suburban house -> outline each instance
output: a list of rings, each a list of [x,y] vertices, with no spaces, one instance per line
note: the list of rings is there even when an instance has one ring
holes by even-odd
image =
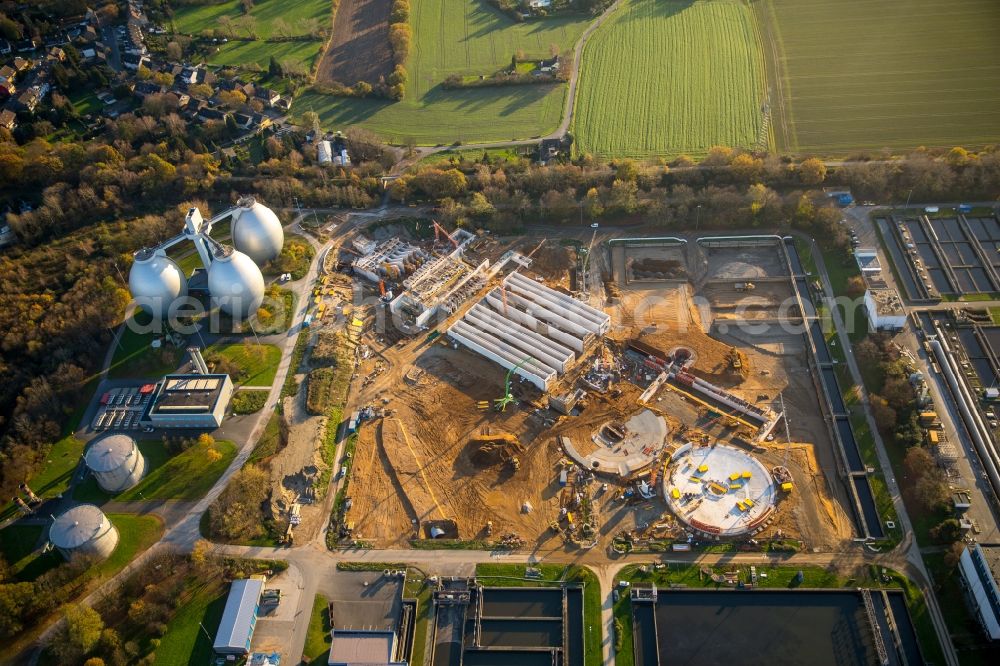
[[[6,109],[0,112],[0,127],[8,130],[12,130],[16,128],[17,124],[16,114],[12,111]]]

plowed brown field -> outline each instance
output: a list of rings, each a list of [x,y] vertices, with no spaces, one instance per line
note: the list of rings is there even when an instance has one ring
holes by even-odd
[[[352,85],[360,80],[373,84],[393,71],[392,55],[388,40],[388,31],[391,0],[341,0],[334,19],[333,34],[329,45],[320,62],[317,72],[317,82],[322,83],[337,82],[346,85]]]

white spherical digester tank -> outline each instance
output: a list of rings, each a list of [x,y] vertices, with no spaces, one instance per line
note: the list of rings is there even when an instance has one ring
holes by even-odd
[[[61,553],[68,560],[78,556],[105,558],[111,555],[118,543],[119,535],[117,530],[107,517],[97,506],[90,504],[82,504],[68,510],[56,518],[49,529],[49,540]]]
[[[175,262],[164,254],[159,254],[147,248],[134,253],[134,262],[129,275],[129,286],[132,297],[140,307],[156,318],[165,319],[173,303],[179,298],[187,295],[187,280],[183,272]]]
[[[256,201],[253,197],[244,197],[239,202],[233,219],[232,230],[233,242],[237,250],[247,255],[260,266],[278,257],[283,247],[284,237],[282,226],[276,214],[269,208]]]
[[[85,456],[86,466],[93,474],[100,487],[108,493],[118,493],[135,486],[142,478],[146,470],[146,463],[134,440],[126,434],[112,434],[94,441],[87,450]]]
[[[213,306],[217,306],[237,320],[245,320],[257,310],[262,303],[265,289],[263,277],[259,268],[250,257],[228,246],[220,245],[215,248],[212,262],[208,271],[208,286]]]

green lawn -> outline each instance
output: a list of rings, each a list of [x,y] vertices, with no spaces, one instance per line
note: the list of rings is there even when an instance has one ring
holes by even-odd
[[[281,18],[288,24],[293,35],[306,34],[300,29],[299,22],[305,19],[314,19],[325,25],[331,21],[331,0],[296,0],[292,3],[285,0],[254,0],[250,14],[255,18],[258,37],[263,40],[272,36],[274,19]],[[172,22],[175,30],[182,33],[197,35],[208,29],[218,28],[219,17],[228,17],[236,22],[244,14],[240,0],[228,0],[214,4],[175,4]],[[238,30],[236,34],[244,34]]]
[[[8,576],[21,580],[21,573],[35,558],[36,547],[44,530],[44,526],[36,525],[24,525],[14,524],[3,529],[0,533],[0,553],[9,567]],[[25,578],[30,580],[36,576]]]
[[[765,0],[757,4],[767,33],[772,34],[785,106],[783,124],[776,115],[780,150],[796,152],[843,153],[856,149],[904,148],[982,144],[1000,141],[1000,42],[987,26],[1000,26],[1000,3],[990,0],[875,2],[869,0]]]
[[[149,547],[159,539],[163,530],[162,520],[155,516],[144,516],[111,513],[107,516],[119,532],[119,543],[109,558],[100,562],[85,572],[88,589],[101,581],[114,575],[133,559],[139,553]],[[18,581],[32,581],[65,562],[61,554],[54,549],[44,553],[32,548],[46,528],[39,526],[20,526],[14,525],[0,532],[2,552],[12,566],[11,574]]]
[[[610,157],[690,154],[701,155],[714,145],[752,147],[757,141],[763,121],[761,106],[767,93],[762,49],[752,9],[740,0],[686,1],[628,0],[599,28],[585,46],[574,121],[578,152]]]
[[[190,251],[185,254],[179,251],[175,253],[171,252],[167,254],[174,260],[185,275],[190,277],[196,269],[204,267],[197,251]],[[213,237],[216,236],[213,232]]]
[[[166,666],[195,665],[200,666],[211,663],[214,656],[212,645],[224,609],[228,591],[227,586],[220,580],[214,580],[207,583],[197,583],[182,594],[184,598],[175,615],[167,625],[167,630],[155,651],[154,665]]]
[[[210,489],[235,456],[237,449],[233,442],[223,440],[217,441],[213,447],[222,456],[217,460],[209,460],[206,447],[196,444],[185,451],[171,457],[160,440],[141,440],[138,446],[148,466],[146,475],[142,481],[134,487],[114,497],[115,501],[156,500],[198,500]],[[91,475],[74,489],[73,497],[78,501],[101,504],[112,498],[98,486]]]
[[[70,98],[73,107],[77,113],[83,115],[100,112],[103,108],[103,104],[96,96],[93,92],[88,91],[84,94],[74,96]]]
[[[308,658],[310,662],[323,663],[327,661],[326,656],[332,642],[330,632],[332,628],[329,615],[328,601],[324,596],[317,594],[314,600],[312,612],[309,621],[305,645],[303,651],[303,657]]]
[[[150,346],[154,337],[154,333],[136,333],[127,323],[119,339],[108,374],[108,378],[153,378],[158,379],[165,374],[175,371],[180,364],[184,352],[180,349],[165,345],[156,350]],[[142,326],[149,321],[148,315],[141,311],[137,311],[133,319]]]
[[[250,344],[239,343],[215,344],[209,346],[205,351],[204,356],[208,358],[216,354],[220,355],[235,365],[241,370],[242,374],[237,384],[243,386],[269,386],[273,383],[282,352],[277,346],[264,344],[260,345],[251,342]]]
[[[414,568],[408,568],[404,588],[404,598],[415,598],[417,603],[416,614],[416,619],[410,663],[416,665],[424,664],[427,645],[427,637],[428,625],[432,620],[434,612],[434,605],[432,601],[432,587],[427,584],[425,574]]]
[[[596,575],[587,566],[544,564],[533,567],[541,573],[537,578],[526,579],[526,564],[476,564],[476,575],[484,585],[499,587],[520,587],[544,585],[546,583],[578,583],[584,585],[584,626],[591,628],[586,632],[584,662],[585,666],[597,666],[603,663],[603,655],[601,647],[604,628],[601,619],[601,607],[602,603],[600,586]]]
[[[425,146],[439,143],[489,141],[530,138],[552,132],[560,122],[567,89],[565,85],[533,85],[446,91],[439,86],[448,75],[491,72],[509,63],[515,52],[522,49],[527,57],[549,57],[551,44],[568,56],[590,19],[582,15],[518,23],[483,0],[459,2],[440,0],[423,0],[411,5],[412,47],[407,66],[409,77],[405,98],[400,102],[339,98],[309,92],[297,98],[292,112],[297,115],[309,110],[319,112],[324,129],[333,130],[359,124],[379,133],[391,141],[401,143],[410,138]]]
[[[36,474],[28,479],[28,483],[32,490],[40,497],[47,498],[59,495],[66,491],[84,449],[84,442],[71,435],[67,435],[53,444],[51,449],[40,469]],[[5,519],[15,514],[15,508],[13,502],[9,501],[3,504],[0,510],[0,519]]]
[[[209,64],[224,66],[237,66],[255,63],[266,70],[273,55],[281,65],[296,64],[301,66],[306,72],[310,71],[323,46],[323,41],[313,41],[267,42],[259,40],[251,42],[243,41],[232,41],[218,46],[216,51],[208,56]]]

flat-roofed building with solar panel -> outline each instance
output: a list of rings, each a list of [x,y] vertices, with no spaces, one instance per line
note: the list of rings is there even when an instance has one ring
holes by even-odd
[[[234,390],[232,381],[228,374],[174,374],[165,376],[157,388],[154,396],[143,418],[143,422],[158,428],[185,428],[214,429],[221,426]]]

